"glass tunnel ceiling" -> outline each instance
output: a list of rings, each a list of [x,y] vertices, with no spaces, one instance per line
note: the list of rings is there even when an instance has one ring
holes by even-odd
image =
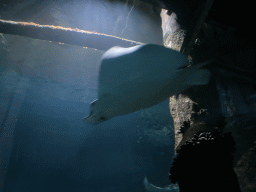
[[[150,7],[146,7],[146,4],[138,5],[133,3],[137,1],[129,1],[129,4],[112,3],[110,4],[102,2],[98,3],[95,1],[87,1],[85,2],[73,2],[59,3],[55,2],[50,4],[45,5],[41,3],[42,9],[36,14],[32,15],[27,18],[24,16],[28,15],[25,8],[19,10],[20,4],[17,4],[13,9],[17,11],[17,14],[11,13],[6,13],[1,15],[1,19],[8,20],[16,19],[15,22],[33,22],[41,25],[60,26],[66,28],[70,31],[74,31],[80,34],[80,33],[76,31],[82,30],[92,34],[97,40],[97,37],[102,36],[107,37],[101,41],[92,41],[92,47],[109,47],[117,45],[115,44],[108,44],[110,41],[118,39],[119,42],[125,42],[121,39],[132,39],[131,42],[141,42],[145,43],[162,44],[162,39],[161,22],[150,18],[143,11],[137,10],[143,6],[150,11]],[[47,54],[40,53],[42,54],[32,54],[29,58],[33,58],[43,64],[48,65],[44,60],[47,58]],[[32,63],[29,70],[24,70],[23,73],[27,72],[32,74],[31,70],[36,67]],[[25,38],[28,42],[30,41],[37,42],[37,47],[43,42]],[[12,63],[20,63],[23,58],[21,56]],[[83,50],[82,57],[88,58],[88,55]],[[133,46],[136,44],[128,42],[126,45]],[[3,37],[3,42],[9,38],[5,35]],[[67,48],[71,46],[66,44],[60,46]],[[39,77],[43,73],[44,69],[39,72]],[[117,35],[120,36],[120,39],[112,37]],[[88,36],[86,39],[90,40],[92,36]],[[59,62],[58,66],[66,62]],[[17,46],[23,46],[25,45],[20,45],[16,41]],[[5,47],[8,51],[8,42]],[[36,29],[41,29],[42,27],[37,26]],[[60,30],[59,33],[62,34],[64,30]],[[20,16],[20,19],[16,18],[16,15]],[[98,34],[106,34],[109,36],[101,35]],[[14,43],[11,38],[11,42],[14,46]],[[78,59],[78,54],[77,56],[73,59]],[[74,66],[72,70],[77,70]],[[97,61],[101,60],[99,56]],[[71,59],[69,65],[71,65],[72,61]],[[152,18],[153,11],[152,10],[151,16]],[[48,48],[44,48],[45,52]],[[60,70],[58,74],[62,74]],[[68,52],[69,49],[64,49]],[[81,65],[84,65],[81,60]],[[18,64],[13,64],[17,67]],[[99,51],[101,55],[103,52]],[[69,41],[72,42],[73,38]],[[41,45],[47,45],[45,43]],[[70,70],[62,68],[64,70]],[[81,36],[82,39],[83,34]]]
[[[56,6],[57,3],[51,3],[54,4],[50,8],[50,14],[46,12],[44,7],[35,17],[33,14],[32,18],[16,18],[16,14],[13,13],[15,20],[11,21],[11,17],[7,14],[4,20],[0,20],[0,32],[8,34],[18,35],[31,37],[33,38],[78,45],[102,50],[106,50],[114,46],[130,47],[138,44],[147,43],[162,44],[160,20],[160,16],[156,14],[151,6],[142,2],[134,1],[126,1],[126,4],[118,3],[108,3],[104,1],[93,3],[88,1],[78,8],[75,3],[68,2],[70,3],[61,4],[62,8]],[[72,23],[61,8],[68,9],[69,14],[73,16]],[[151,31],[149,26],[154,26],[155,29]],[[19,10],[18,13],[25,12],[24,10]],[[141,41],[136,40],[141,36]],[[142,36],[144,32],[146,36]]]
[[[0,73],[0,94],[2,110],[0,115],[1,131],[1,146],[5,149],[2,153],[1,165],[2,175],[0,191],[29,191],[82,191],[94,192],[119,191],[145,191],[143,181],[146,175],[148,180],[159,186],[167,185],[166,175],[169,169],[174,154],[164,142],[154,137],[154,129],[159,128],[155,132],[166,141],[172,142],[169,137],[170,131],[166,131],[165,127],[169,128],[163,117],[169,117],[168,104],[157,106],[154,111],[160,111],[161,115],[154,119],[147,110],[122,117],[118,117],[101,125],[94,126],[85,124],[81,121],[89,112],[89,103],[97,98],[97,80],[100,61],[103,51],[89,48],[85,49],[81,46],[39,40],[32,38],[6,34],[1,34],[0,39],[0,56],[1,60]],[[145,6],[146,10],[151,10],[146,4],[133,6],[133,1],[129,1],[129,5],[119,4],[96,3],[95,1],[73,2],[50,2],[42,1],[38,5],[36,0],[23,3],[18,3],[8,11],[0,12],[1,19],[19,22],[31,22],[43,25],[51,25],[83,30],[106,34],[145,43],[162,44],[162,35],[160,18],[154,20],[137,9],[138,6]],[[103,44],[104,42],[95,41],[95,44]],[[34,12],[28,7],[33,7]]]
[[[84,48],[93,48],[101,50],[107,50],[114,46],[129,47],[137,45],[144,44],[144,43],[134,41],[114,36],[100,33],[82,30],[78,29],[66,28],[60,26],[46,25],[41,25],[31,22],[24,22],[6,21],[0,19],[1,30],[0,32],[5,34],[9,34],[22,36],[31,37],[37,39],[53,41],[57,42],[60,44],[64,44],[64,43],[83,46]],[[103,42],[103,44],[95,43],[96,42]],[[15,28],[15,30],[12,29]],[[85,47],[84,46],[89,46]]]

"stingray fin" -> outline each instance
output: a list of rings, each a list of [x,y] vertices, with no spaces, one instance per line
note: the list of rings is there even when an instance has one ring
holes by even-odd
[[[83,118],[83,121],[89,124],[98,124],[107,120],[109,119],[101,115],[101,113],[98,113],[100,114],[85,116],[87,117]]]
[[[87,115],[84,119],[83,117],[83,121],[89,124],[97,124],[98,122],[97,123],[97,118],[93,117],[95,116],[90,115],[88,117]]]
[[[99,123],[98,121],[99,117],[98,117],[99,115],[95,109],[96,107],[96,103],[99,101],[97,100],[93,100],[95,101],[91,102],[90,107],[90,115],[85,117],[84,119],[83,117],[83,121],[90,124],[95,124]]]
[[[211,74],[209,70],[203,69],[199,69],[201,70],[196,70],[194,73],[190,74],[187,81],[188,85],[205,85],[209,83],[210,78]]]
[[[174,190],[167,188],[163,188],[155,186],[149,182],[148,181],[146,176],[144,179],[144,183],[143,181],[146,190],[148,191],[146,192],[173,192]]]

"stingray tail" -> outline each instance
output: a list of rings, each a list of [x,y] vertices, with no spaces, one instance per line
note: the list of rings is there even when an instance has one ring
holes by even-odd
[[[203,67],[212,63],[213,61],[214,60],[209,60],[195,65],[193,65],[188,68],[199,69]]]

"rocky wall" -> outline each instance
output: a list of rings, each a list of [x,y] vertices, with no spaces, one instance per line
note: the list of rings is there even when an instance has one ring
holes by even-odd
[[[256,141],[255,114],[256,94],[255,87],[256,83],[254,78],[256,73],[252,70],[255,65],[255,46],[244,40],[238,39],[233,35],[232,30],[224,30],[216,26],[209,24],[204,24],[203,29],[198,38],[194,48],[189,55],[192,65],[209,59],[213,59],[212,64],[205,67],[212,72],[212,76],[208,85],[200,86],[196,86],[170,98],[169,107],[174,121],[175,139],[175,150],[179,149],[185,142],[188,139],[204,131],[211,131],[218,129],[219,125],[227,123],[221,131],[222,133],[231,132],[236,144],[236,151],[234,155],[234,169],[238,178],[240,187],[242,192],[249,192],[256,191]],[[187,31],[180,29],[179,24],[175,24],[175,14],[167,15],[165,11],[161,11],[164,45],[171,48],[179,51]],[[183,130],[183,133],[179,133],[181,125],[188,120],[190,120],[190,128]],[[212,125],[209,129],[209,124]]]

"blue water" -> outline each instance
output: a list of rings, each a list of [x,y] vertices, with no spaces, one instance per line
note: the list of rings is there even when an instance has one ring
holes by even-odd
[[[138,130],[147,124],[149,126],[147,119],[141,117],[137,114],[132,114],[115,118],[97,125],[91,125],[83,123],[82,118],[89,113],[89,103],[76,102],[67,100],[63,100],[46,94],[43,99],[37,92],[40,90],[39,86],[41,79],[32,78],[28,84],[25,93],[25,99],[16,101],[21,103],[16,123],[14,130],[13,145],[10,157],[3,191],[103,191],[145,191],[142,184],[145,176],[161,183],[156,177],[158,175],[163,178],[167,176],[167,172],[171,162],[172,156],[172,151],[167,151],[171,148],[160,148],[155,146],[143,139],[138,143],[139,137]],[[159,150],[168,152],[165,159],[158,159],[159,155]],[[16,77],[17,82],[24,77]],[[11,94],[3,88],[2,89],[7,94]],[[12,97],[8,97],[10,104]],[[7,111],[6,116],[10,115]]]
[[[149,141],[143,133],[145,129],[151,128],[158,123],[148,118],[142,117],[137,113],[116,117],[98,125],[85,124],[82,119],[89,114],[90,103],[97,98],[97,82],[100,59],[104,52],[70,45],[60,45],[56,43],[3,34],[0,41],[0,118],[1,172],[0,191],[7,192],[63,192],[67,191],[80,192],[133,192],[138,191],[145,192],[143,181],[146,175],[150,183],[159,186],[164,186],[168,184],[168,174],[174,154],[173,148],[174,142],[165,147],[160,147]],[[33,9],[38,11],[29,13],[26,9],[27,3],[19,13],[19,8],[15,8],[19,14],[6,11],[1,13],[1,19],[32,21],[42,24],[53,24],[90,30],[115,35],[122,33],[122,37],[148,43],[154,43],[161,44],[162,38],[161,23],[156,24],[145,16],[141,17],[133,10],[130,14],[128,22],[126,18],[132,7],[121,7],[119,11],[114,13],[118,6],[114,3],[109,12],[102,4],[97,8],[95,4],[87,6],[74,3],[66,4],[61,1],[52,5],[47,1],[43,1],[36,6],[36,0]],[[122,16],[120,22],[116,22],[118,15]],[[147,29],[147,36],[143,33]],[[165,105],[168,109],[168,100]],[[132,24],[133,19],[136,23]]]

